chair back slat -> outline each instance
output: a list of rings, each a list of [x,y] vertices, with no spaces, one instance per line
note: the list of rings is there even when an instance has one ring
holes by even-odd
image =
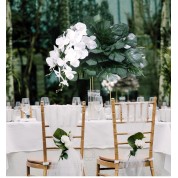
[[[126,141],[122,141],[122,139],[120,137],[128,136],[132,134],[127,131],[118,131],[118,127],[117,126],[121,124],[127,124],[125,123],[132,124],[137,124],[142,123],[147,124],[151,124],[151,125],[148,130],[140,131],[144,134],[148,134],[150,135],[150,139],[145,141],[149,146],[148,145],[149,153],[149,158],[152,158],[153,154],[152,152],[153,150],[153,144],[154,130],[155,122],[156,106],[157,98],[155,97],[153,101],[149,102],[129,102],[121,103],[123,102],[117,103],[116,104],[114,99],[111,99],[112,111],[113,131],[114,140],[115,160],[118,160],[119,158],[119,145],[124,145],[129,143]],[[117,117],[116,119],[116,107],[120,108],[119,109],[118,119]],[[152,105],[152,110],[151,112],[152,114],[150,119],[149,115],[150,113],[149,106]],[[139,128],[138,131],[141,130],[141,128]],[[126,111],[126,113],[122,113],[125,111]],[[125,109],[123,108],[124,106],[125,108]],[[138,108],[138,113],[137,111]]]

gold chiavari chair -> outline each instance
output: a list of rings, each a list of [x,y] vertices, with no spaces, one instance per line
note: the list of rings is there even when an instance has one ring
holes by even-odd
[[[96,176],[108,176],[108,174],[105,174],[101,173],[101,170],[114,170],[114,175],[117,176],[119,175],[119,169],[121,169],[125,168],[123,163],[127,161],[122,159],[122,154],[119,152],[120,150],[119,146],[124,145],[129,143],[127,142],[119,142],[119,140],[123,140],[120,138],[123,136],[129,136],[129,132],[122,132],[118,130],[118,125],[126,124],[128,122],[123,118],[122,111],[122,103],[115,103],[114,99],[111,100],[112,106],[112,119],[113,127],[114,147],[114,157],[109,157],[111,158],[100,156],[97,160]],[[153,176],[155,175],[154,171],[153,162],[153,143],[154,133],[155,121],[156,105],[157,99],[155,96],[153,101],[145,102],[124,102],[127,107],[127,115],[128,117],[129,107],[130,105],[134,106],[134,121],[130,124],[134,123],[132,124],[140,123],[135,121],[136,120],[135,116],[136,112],[135,111],[135,107],[139,105],[141,114],[142,110],[143,104],[147,104],[147,112],[145,120],[142,122],[145,124],[150,124],[149,131],[147,130],[141,133],[145,134],[149,134],[149,141],[144,142],[149,145],[148,146],[148,153],[146,157],[145,155],[143,159],[144,161],[144,167],[150,166],[151,175]],[[116,109],[119,109],[119,119],[116,120]],[[151,120],[149,117],[149,106],[150,106],[152,105],[151,116]]]
[[[60,148],[56,147],[48,147],[47,144],[47,139],[53,139],[53,137],[51,136],[47,136],[46,133],[46,128],[47,128],[50,126],[45,124],[44,104],[42,101],[41,103],[41,117],[42,129],[42,133],[43,151],[43,159],[41,160],[37,160],[27,159],[26,165],[27,171],[27,176],[31,176],[30,172],[30,168],[42,169],[43,171],[43,176],[47,176],[47,170],[50,169],[51,165],[51,164],[53,162],[49,161],[47,154],[47,150],[57,150]],[[86,104],[83,100],[82,105],[82,120],[80,125],[77,125],[77,127],[81,128],[81,132],[79,133],[82,135],[77,136],[73,136],[73,138],[77,138],[80,139],[80,146],[75,148],[80,150],[81,157],[83,158],[84,154],[84,143],[85,125],[85,118]],[[84,175],[84,170],[83,173]]]

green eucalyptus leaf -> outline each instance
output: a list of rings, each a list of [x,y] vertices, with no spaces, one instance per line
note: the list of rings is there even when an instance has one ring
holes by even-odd
[[[135,139],[133,135],[131,136],[127,139],[129,145],[133,148],[137,147],[135,145]]]
[[[96,71],[87,69],[85,71],[87,75],[94,76],[96,75]]]
[[[142,53],[139,53],[141,52],[137,49],[131,48],[128,50],[127,50],[125,54],[126,54],[126,58],[133,64],[135,63],[139,63],[142,62]]]
[[[143,133],[139,132],[133,135],[135,140],[137,139],[142,140],[144,137]]]
[[[125,44],[123,41],[119,40],[120,41],[117,41],[114,45],[116,49],[119,49],[124,48]]]
[[[67,135],[67,133],[63,130],[59,128],[58,128],[53,135],[55,138],[60,139],[62,139],[60,138],[64,135]]]
[[[98,63],[94,60],[90,59],[85,62],[90,66],[96,65]]]
[[[67,159],[68,158],[68,154],[66,153],[64,153],[63,156],[63,158]]]
[[[103,52],[103,50],[101,49],[97,49],[97,48],[89,51],[92,53],[98,54]]]
[[[122,62],[125,58],[126,57],[122,54],[119,54],[121,53],[114,51],[116,52],[112,52],[109,56],[109,59],[113,60],[117,62]]]

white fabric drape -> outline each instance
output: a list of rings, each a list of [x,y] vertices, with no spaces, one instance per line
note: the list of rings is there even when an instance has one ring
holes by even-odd
[[[61,128],[67,132],[71,131],[73,134],[75,131],[76,127],[78,123],[81,118],[81,106],[75,106],[69,105],[65,106],[61,105],[52,106],[48,105],[50,106],[45,106],[45,118],[50,127],[51,133],[54,133],[57,128]],[[81,176],[83,172],[83,161],[80,155],[76,150],[71,147],[67,152],[69,158],[61,160],[63,159],[61,159],[57,162],[52,164],[52,169],[50,170],[48,175],[65,176]]]

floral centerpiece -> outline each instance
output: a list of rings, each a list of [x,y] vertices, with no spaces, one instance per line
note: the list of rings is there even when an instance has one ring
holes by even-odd
[[[135,156],[137,152],[138,149],[142,149],[145,143],[143,139],[144,138],[146,137],[142,134],[144,133],[138,132],[136,133],[135,134],[130,136],[128,139],[128,143],[132,148],[132,150],[130,150],[129,159],[130,157],[131,156]]]
[[[67,133],[63,130],[59,128],[58,128],[53,135],[53,139],[55,144],[56,144],[57,147],[62,150],[62,152],[59,159],[67,159],[68,157],[67,151],[71,146],[72,148],[72,137],[71,132]]]
[[[142,50],[137,45],[137,38],[133,33],[129,33],[129,29],[127,25],[122,23],[111,26],[109,21],[101,21],[96,23],[88,24],[86,27],[86,24],[79,22],[68,29],[60,36],[56,40],[56,46],[54,46],[54,50],[50,51],[50,56],[45,59],[50,68],[51,73],[54,72],[59,81],[60,90],[62,90],[63,86],[69,86],[68,80],[77,80],[78,74],[79,72],[83,74],[89,78],[94,76],[101,81],[105,80],[107,77],[111,77],[113,75],[117,75],[122,78],[132,75],[142,75],[142,69],[146,64],[145,57]]]

